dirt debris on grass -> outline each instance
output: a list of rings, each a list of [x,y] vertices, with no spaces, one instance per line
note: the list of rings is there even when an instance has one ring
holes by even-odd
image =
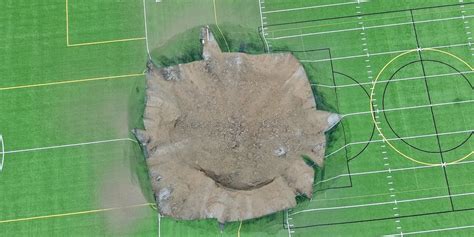
[[[118,209],[106,212],[103,212],[103,215],[106,227],[106,235],[115,236],[132,236],[137,229],[135,227],[139,221],[150,216],[150,207],[132,208],[125,208],[128,207],[143,204],[148,202],[142,193],[140,187],[129,166],[129,162],[125,160],[123,161],[115,160],[110,162],[109,161],[107,168],[101,170],[102,176],[99,187],[100,207],[109,208],[123,207]]]
[[[144,118],[145,130],[137,130],[136,135],[146,148],[147,158],[152,185],[161,214],[180,219],[192,219],[215,218],[221,223],[259,217],[296,206],[295,196],[299,194],[311,197],[315,171],[302,160],[302,155],[307,155],[321,166],[326,142],[324,131],[337,121],[338,116],[328,112],[316,110],[313,95],[304,69],[294,56],[288,53],[259,55],[250,55],[239,53],[222,53],[210,32],[203,28],[203,60],[161,69],[151,68],[147,76],[146,108]]]

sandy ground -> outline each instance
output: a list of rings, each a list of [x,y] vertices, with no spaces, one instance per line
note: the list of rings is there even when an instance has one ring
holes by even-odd
[[[291,54],[249,55],[238,53],[222,53],[210,34],[210,40],[205,42],[203,56],[205,60],[158,70],[153,68],[148,72],[147,91],[147,101],[144,119],[146,131],[137,131],[137,135],[146,148],[152,185],[162,214],[182,219],[216,218],[221,222],[251,219],[296,206],[295,195],[303,194],[311,198],[314,175],[313,169],[304,163],[301,156],[308,155],[318,163],[322,163],[326,141],[324,132],[329,126],[330,113],[316,110],[312,93],[304,69]]]
[[[100,199],[102,207],[126,207],[139,204],[143,204],[148,202],[143,195],[137,180],[133,175],[128,162],[125,160],[111,162],[110,166],[105,171],[104,169],[100,187]],[[149,207],[144,207],[142,208],[132,208],[120,209],[104,213],[108,234],[113,236],[126,235],[132,235],[135,228],[136,223],[142,218],[149,215]]]

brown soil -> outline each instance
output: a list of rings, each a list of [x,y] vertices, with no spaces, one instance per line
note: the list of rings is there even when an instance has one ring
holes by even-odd
[[[137,136],[146,147],[152,184],[161,213],[180,219],[216,218],[221,222],[243,220],[258,217],[296,206],[295,195],[303,194],[311,198],[314,172],[301,158],[303,154],[311,156],[317,163],[322,164],[325,142],[324,131],[329,127],[330,113],[316,110],[312,93],[304,69],[292,55],[286,53],[254,56],[238,53],[221,53],[211,34],[205,42],[203,55],[205,60],[158,70],[152,68],[148,74],[147,89],[147,101],[144,119],[146,131],[137,131]]]

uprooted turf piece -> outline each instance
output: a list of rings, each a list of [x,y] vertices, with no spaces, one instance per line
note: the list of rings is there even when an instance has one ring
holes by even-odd
[[[305,164],[301,156],[308,155],[318,163],[322,163],[325,145],[324,131],[329,127],[330,113],[316,110],[312,93],[304,69],[291,54],[273,54],[254,56],[238,53],[221,53],[210,32],[204,41],[203,56],[205,60],[162,69],[151,69],[147,77],[147,101],[144,119],[145,131],[137,131],[137,136],[146,147],[148,154],[147,161],[154,191],[162,214],[181,219],[217,218],[221,222],[243,220],[258,217],[296,206],[295,195],[303,194],[311,198],[314,175],[313,169]]]

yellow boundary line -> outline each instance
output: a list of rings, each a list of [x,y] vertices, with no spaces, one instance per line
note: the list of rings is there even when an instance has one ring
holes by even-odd
[[[97,213],[110,211],[128,209],[149,206],[153,208],[153,207],[157,205],[153,203],[143,203],[145,204],[140,204],[128,206],[120,207],[107,208],[92,210],[76,212],[57,214],[30,217],[13,219],[5,220],[0,220],[0,224],[7,223],[18,222],[34,220],[43,219],[62,217],[79,215]]]
[[[214,14],[215,22],[216,26],[220,33],[223,38],[227,48],[227,51],[230,52],[230,48],[226,39],[222,31],[219,26],[218,21],[217,15],[216,0],[213,0],[213,4]]]
[[[242,225],[242,221],[241,219],[240,223],[237,234],[238,237],[240,237],[240,234]]]
[[[445,164],[433,163],[429,163],[417,160],[417,159],[410,156],[404,153],[398,149],[386,138],[378,124],[375,117],[375,112],[373,108],[373,105],[375,86],[381,75],[385,70],[389,66],[395,61],[401,57],[411,53],[419,51],[419,50],[430,51],[441,53],[456,59],[465,65],[471,70],[474,71],[473,67],[465,61],[459,57],[451,53],[442,50],[431,48],[425,48],[423,49],[417,49],[409,50],[398,55],[393,58],[386,64],[384,66],[378,74],[372,84],[370,95],[370,109],[371,115],[373,122],[383,141],[389,145],[392,149],[405,158],[419,164],[430,166],[441,166],[458,163],[470,157],[474,152],[473,151],[451,162],[446,162]]]
[[[147,39],[144,37],[141,37],[137,38],[122,39],[114,40],[105,41],[93,42],[84,43],[70,44],[66,45],[69,47],[84,46],[95,45],[104,44],[120,42],[125,42],[132,41],[143,40]]]
[[[113,40],[101,41],[92,42],[80,43],[71,44],[70,42],[69,31],[69,10],[68,8],[69,4],[69,0],[65,0],[66,16],[66,35],[67,47],[87,46],[94,45],[105,44],[121,42],[127,42],[132,41],[145,40],[146,38],[147,37],[142,37],[130,38]]]
[[[38,87],[49,86],[53,85],[68,84],[85,82],[94,81],[106,80],[117,79],[133,77],[143,76],[146,74],[141,73],[139,74],[133,74],[114,76],[102,77],[92,78],[73,80],[64,81],[45,83],[16,86],[6,87],[0,88],[0,91],[29,88]]]

